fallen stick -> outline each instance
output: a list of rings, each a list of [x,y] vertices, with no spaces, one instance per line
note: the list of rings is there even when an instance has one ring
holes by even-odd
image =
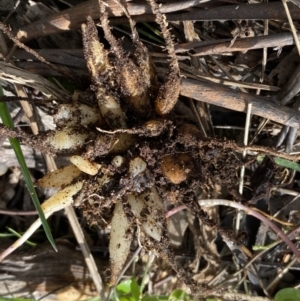
[[[231,20],[250,19],[262,20],[269,19],[286,20],[287,18],[281,2],[253,4],[243,4],[223,6],[209,9],[191,9],[187,12],[173,13],[169,13],[187,8],[206,1],[177,1],[180,3],[170,4],[163,4],[160,9],[162,13],[166,13],[167,21],[182,21],[186,20],[195,21]],[[23,41],[25,41],[52,34],[56,34],[60,32],[74,30],[80,27],[82,23],[86,22],[86,18],[89,14],[94,20],[99,19],[100,14],[98,0],[91,0],[54,14],[46,18],[22,27],[17,33],[17,37]],[[136,22],[153,22],[155,19],[148,4],[138,4],[129,2],[127,6],[129,13]],[[124,14],[123,10],[112,0],[107,0],[108,10],[109,17],[118,17],[111,19],[110,23],[113,24],[127,23],[127,19],[122,17]],[[300,18],[300,8],[290,2],[288,5],[293,19],[296,20]]]
[[[210,83],[202,81],[198,81],[189,79],[181,79],[181,95],[190,98],[236,111],[242,112],[246,112],[248,103],[252,103],[252,114],[269,119],[275,122],[295,128],[299,128],[300,112],[292,108],[282,106],[277,102],[268,97],[245,93],[231,89],[220,84]]]
[[[198,43],[199,48],[195,43],[191,44],[194,57],[195,56],[213,55],[215,54],[230,53],[240,51],[247,51],[255,49],[270,48],[277,48],[296,44],[292,33],[279,33],[276,34],[246,38],[237,39],[232,46],[230,41],[210,41],[210,46],[207,42],[208,45]],[[177,45],[178,49],[182,49],[186,48],[187,52],[189,46],[188,43],[181,45]],[[298,38],[300,38],[300,34],[298,34]],[[177,49],[177,53],[179,52]]]

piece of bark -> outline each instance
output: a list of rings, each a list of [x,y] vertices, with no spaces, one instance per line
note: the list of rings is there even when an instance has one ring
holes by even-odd
[[[299,128],[300,112],[292,108],[281,106],[278,102],[267,97],[244,93],[231,89],[219,84],[210,83],[206,82],[187,79],[181,79],[181,95],[218,106],[237,111],[243,112],[247,113],[247,105],[252,103],[252,109],[251,114],[257,115],[288,126]]]
[[[50,293],[47,299],[55,296],[55,300],[84,300],[93,297],[97,294],[85,264],[82,254],[71,247],[57,243],[58,252],[54,251],[49,244],[43,245],[33,248],[28,252],[19,251],[12,254],[0,264],[0,297],[34,297],[38,299]],[[108,260],[104,261],[96,260],[99,271],[104,271],[108,266]],[[4,251],[4,245],[1,243],[1,251]],[[79,295],[83,295],[81,299],[77,299]]]

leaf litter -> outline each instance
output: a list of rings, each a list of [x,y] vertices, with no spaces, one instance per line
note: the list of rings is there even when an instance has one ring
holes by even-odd
[[[166,27],[164,16],[160,14],[158,6],[153,1],[149,1],[161,27],[169,57],[169,74],[162,85],[157,79],[155,67],[148,50],[140,40],[135,24],[124,7],[122,8],[129,19],[131,25],[133,48],[133,53],[126,53],[121,43],[112,34],[104,4],[100,1],[101,23],[105,37],[109,43],[116,60],[112,61],[98,38],[98,34],[93,20],[89,18],[82,28],[85,59],[91,76],[92,83],[90,91],[97,96],[87,102],[100,108],[99,119],[82,118],[82,112],[86,110],[80,102],[75,105],[79,110],[57,124],[57,130],[34,137],[25,132],[13,132],[1,127],[1,135],[18,137],[25,143],[38,149],[56,154],[65,154],[80,155],[80,163],[71,176],[71,184],[63,179],[59,188],[66,189],[75,185],[81,185],[75,193],[68,194],[69,200],[81,208],[88,223],[103,228],[109,224],[111,228],[110,248],[111,264],[111,283],[114,284],[128,257],[134,236],[144,249],[154,252],[169,262],[180,281],[184,282],[198,298],[211,295],[217,296],[219,292],[211,290],[215,286],[222,290],[231,287],[229,275],[234,268],[224,265],[231,251],[237,269],[244,264],[252,255],[251,251],[252,245],[243,241],[243,235],[235,236],[229,226],[233,221],[234,214],[226,209],[218,210],[217,207],[203,211],[198,204],[197,199],[213,199],[228,197],[238,202],[247,203],[251,199],[257,205],[261,199],[269,198],[268,189],[278,185],[278,192],[285,184],[279,170],[262,179],[258,186],[248,183],[249,192],[242,196],[237,193],[238,170],[244,163],[237,151],[244,149],[236,143],[205,138],[195,125],[187,123],[184,117],[174,114],[173,109],[178,99],[180,86],[178,61],[173,48],[173,42]],[[183,204],[188,210],[188,229],[182,232],[192,232],[195,259],[187,272],[176,259],[169,245],[171,233],[167,233],[167,221],[164,217],[164,211]],[[268,295],[260,280],[263,276],[259,264],[249,270],[247,283],[256,294],[259,290],[257,286]],[[285,154],[281,154],[266,147],[251,146],[247,149],[262,153],[281,156],[296,160],[298,158]],[[231,31],[234,35],[232,42],[247,35],[249,23],[243,28],[237,27],[238,33]],[[85,173],[93,168],[88,164],[96,166],[96,172],[93,177]],[[252,168],[255,160],[249,157],[245,163]],[[272,258],[278,258],[282,252],[289,253],[288,249],[281,248],[279,255],[274,254]],[[213,69],[212,61],[208,60],[208,66]],[[210,119],[215,114],[212,108]],[[70,125],[70,119],[77,121]],[[82,91],[80,97],[86,99]],[[271,127],[265,132],[269,135]],[[269,200],[269,211],[272,205]],[[62,111],[59,107],[57,115]],[[223,238],[224,244],[217,234]],[[243,245],[248,245],[249,250]],[[64,202],[65,198],[58,202]]]

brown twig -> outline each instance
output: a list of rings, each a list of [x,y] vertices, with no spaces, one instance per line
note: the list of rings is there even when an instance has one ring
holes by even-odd
[[[200,56],[218,54],[241,51],[247,51],[255,49],[271,48],[278,47],[282,47],[295,44],[294,36],[290,33],[279,33],[277,34],[269,35],[238,39],[235,41],[234,45],[230,46],[230,42],[225,40],[209,42],[206,46],[203,42],[204,45],[198,44],[198,48],[195,44],[190,45],[186,44],[181,45],[177,45],[177,49],[181,49],[181,51],[185,48],[193,47],[194,56]],[[300,35],[298,32],[298,39]]]
[[[91,0],[52,15],[42,20],[27,25],[20,29],[17,35],[22,41],[27,41],[38,37],[58,33],[64,31],[73,30],[80,27],[82,23],[86,22],[86,16],[91,15],[93,19],[99,19],[100,12],[98,4],[98,0]],[[200,3],[207,2],[207,0],[190,0],[186,1],[178,1],[171,3],[161,5],[161,13],[167,13],[190,8]],[[145,14],[149,14],[153,22],[155,18],[150,7],[148,4],[141,4],[128,2],[127,7],[130,15],[132,16]],[[124,16],[124,11],[115,0],[105,0],[109,17],[117,17]],[[125,19],[125,23],[127,23],[127,19]]]

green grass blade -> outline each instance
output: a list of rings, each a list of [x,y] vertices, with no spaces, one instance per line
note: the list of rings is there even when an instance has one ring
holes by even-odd
[[[164,45],[164,41],[161,39],[157,37],[151,33],[147,32],[147,31],[140,28],[137,28],[138,33],[146,37],[151,41],[153,41],[159,44],[160,45]],[[131,27],[127,24],[126,24],[121,25],[127,28],[129,28]]]
[[[156,35],[161,38],[162,42],[164,42],[162,34],[159,30],[155,28],[148,23],[146,22],[142,22],[142,24],[148,28],[152,32]]]
[[[22,235],[17,232],[11,228],[10,227],[6,227],[9,232],[10,232],[15,236],[19,238],[22,236]],[[38,244],[32,242],[28,240],[25,242],[25,243],[32,247],[34,247]]]
[[[274,160],[275,163],[280,166],[292,169],[293,170],[300,172],[300,164],[286,159],[275,157]],[[262,162],[263,158],[265,157],[261,155],[257,157],[257,161],[260,162]]]
[[[18,161],[28,189],[33,202],[41,220],[47,237],[53,247],[57,252],[57,249],[48,224],[44,214],[40,205],[40,203],[32,182],[30,174],[21,149],[19,141],[15,138],[10,138],[9,140],[12,147],[16,155]],[[7,106],[5,102],[0,102],[0,116],[4,125],[13,129],[14,125],[11,117]],[[4,95],[0,84],[0,96]]]

